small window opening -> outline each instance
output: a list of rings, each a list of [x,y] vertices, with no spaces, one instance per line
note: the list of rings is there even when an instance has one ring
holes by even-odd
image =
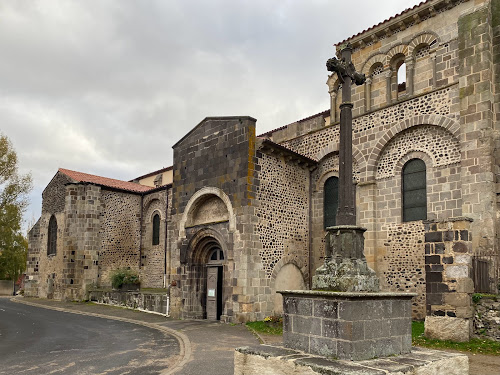
[[[403,62],[399,67],[397,72],[398,92],[404,92],[406,89],[406,64]]]
[[[427,216],[426,176],[426,166],[422,159],[412,159],[405,164],[403,168],[402,184],[403,206],[403,222],[422,220],[426,220]]]
[[[54,215],[52,215],[49,221],[48,231],[47,248],[47,255],[55,255],[57,251],[57,221]]]
[[[338,177],[330,177],[325,181],[324,188],[324,229],[336,225],[336,216],[338,208]]]
[[[153,232],[152,245],[159,245],[160,231],[160,218],[159,214],[155,214],[153,218]]]

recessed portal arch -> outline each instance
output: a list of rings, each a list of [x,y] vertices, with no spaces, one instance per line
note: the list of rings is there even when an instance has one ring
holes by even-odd
[[[190,310],[190,316],[197,318],[202,318],[212,320],[220,320],[221,316],[224,312],[224,303],[227,298],[229,287],[225,281],[225,276],[227,272],[227,267],[228,257],[227,246],[222,236],[216,230],[209,228],[203,228],[196,233],[192,238],[188,246],[189,252],[187,265],[188,275],[187,282],[189,286],[187,302],[187,309]]]

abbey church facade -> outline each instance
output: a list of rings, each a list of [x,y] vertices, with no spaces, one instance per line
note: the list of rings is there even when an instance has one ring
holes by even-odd
[[[125,182],[60,168],[43,192],[42,216],[30,232],[25,295],[59,299],[83,299],[88,288],[110,286],[109,272],[125,266],[138,271],[142,287],[169,288],[172,316],[184,318],[204,318],[238,322],[261,319],[282,309],[278,289],[308,289],[316,269],[323,263],[325,227],[334,225],[338,190],[339,116],[342,90],[335,74],[326,80],[332,105],[326,111],[257,136],[255,119],[247,117],[207,117],[173,146],[173,166]],[[468,296],[475,290],[495,292],[498,287],[499,234],[500,84],[500,0],[428,0],[338,44],[337,49],[348,41],[353,47],[352,59],[356,69],[367,76],[366,84],[352,88],[353,114],[353,152],[358,224],[365,228],[365,255],[370,266],[377,272],[383,291],[414,291],[413,316],[419,319],[431,314],[469,318],[472,313]]]

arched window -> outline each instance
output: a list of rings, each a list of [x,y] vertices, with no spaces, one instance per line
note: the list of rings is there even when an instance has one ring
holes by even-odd
[[[160,218],[159,214],[155,214],[153,217],[153,228],[152,245],[159,245],[160,239]]]
[[[56,219],[54,215],[52,215],[49,221],[48,229],[47,246],[47,255],[55,255],[57,250],[57,223]]]
[[[426,167],[424,162],[420,159],[412,159],[405,164],[403,168],[402,184],[403,206],[403,221],[406,222],[410,221],[423,220],[427,219],[427,207],[426,184]]]
[[[406,65],[404,62],[398,67],[397,72],[397,78],[398,88],[398,92],[402,92],[406,90],[406,83],[407,79],[406,74]]]
[[[336,216],[338,208],[338,177],[331,177],[326,180],[324,187],[324,228],[336,225]]]
[[[209,258],[209,263],[216,262],[218,262],[224,260],[224,254],[221,248],[215,248],[212,252]]]

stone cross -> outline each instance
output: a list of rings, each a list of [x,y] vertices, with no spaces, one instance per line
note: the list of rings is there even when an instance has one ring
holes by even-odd
[[[351,102],[351,85],[353,81],[358,85],[363,84],[366,80],[365,75],[356,72],[353,64],[351,60],[352,48],[348,43],[341,51],[341,60],[334,57],[329,59],[326,64],[327,70],[336,73],[342,86],[342,102],[340,105],[340,139],[339,162],[339,199],[338,212],[336,218],[336,225],[356,225],[356,214],[355,187],[353,181],[352,132],[352,111],[353,105]]]

